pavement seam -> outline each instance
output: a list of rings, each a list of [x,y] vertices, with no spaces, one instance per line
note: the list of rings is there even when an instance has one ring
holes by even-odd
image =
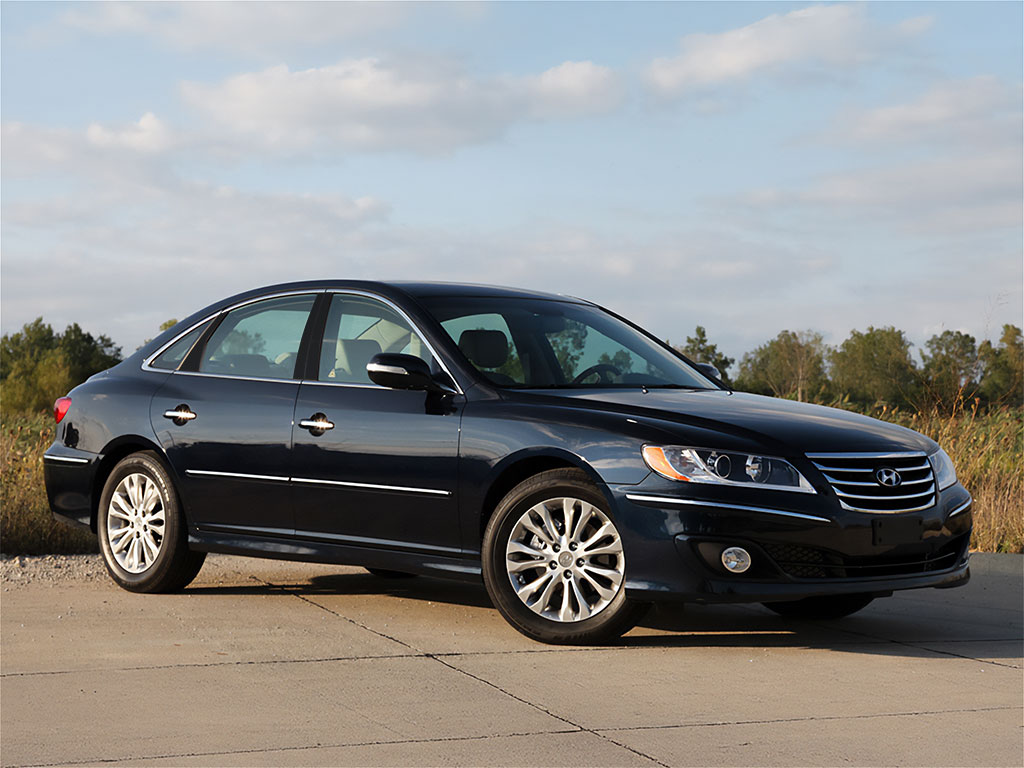
[[[572,734],[579,733],[580,729],[562,729],[564,730],[541,731],[473,736],[459,736],[417,739],[382,740],[363,742],[318,744],[200,752],[193,752],[111,758],[103,758],[45,763],[31,763],[11,766],[11,768],[48,768],[56,766],[76,765],[109,764],[133,761],[252,754],[323,749],[335,749],[416,744],[445,743],[523,737]]]
[[[772,719],[702,722],[655,725],[611,727],[594,729],[600,732],[616,732],[658,730],[745,725],[766,725],[786,723],[853,720],[880,718],[923,716],[933,715],[977,713],[987,712],[1024,710],[1023,706],[997,706],[989,707],[945,710],[933,710],[847,715],[817,716]]]
[[[570,648],[545,648],[479,651],[456,651],[437,653],[423,652],[304,658],[265,659],[206,662],[102,668],[45,670],[0,673],[0,679],[8,678],[72,674],[100,671],[153,671],[171,669],[207,668],[253,665],[323,663],[370,660],[420,658],[445,658],[567,653],[620,652],[677,646],[672,644],[660,645],[637,644],[616,646],[590,646]],[[960,655],[916,644],[931,642],[926,640],[908,641],[896,641],[885,639],[874,639],[869,642],[847,642],[830,644],[829,651],[839,648],[894,643],[942,654],[958,656]],[[969,639],[933,641],[937,643],[1020,643],[1020,638],[978,638]],[[990,663],[1015,669],[1021,669],[1016,665],[989,661],[970,656],[959,656],[965,659]],[[748,646],[743,643],[721,647],[741,649]],[[789,646],[766,646],[757,643],[758,648],[785,648]],[[375,631],[355,621],[351,622],[371,632]],[[319,604],[306,600],[317,607],[322,608]],[[348,617],[338,616],[349,621]],[[403,643],[407,648],[414,648]]]
[[[881,637],[873,634],[844,628],[842,631],[858,636],[884,640],[890,643],[928,652],[1000,667],[1020,670],[1019,666],[993,660],[979,658],[949,651],[932,648],[914,642]],[[1003,641],[973,641],[977,642],[1005,642]],[[944,641],[931,641],[938,643]]]
[[[449,669],[490,687],[510,698],[575,728],[579,731],[589,733],[664,768],[669,768],[666,764],[649,755],[554,713],[539,705],[518,696],[490,681],[473,674],[450,663],[438,655],[426,652],[410,644],[388,635],[326,607],[303,595],[292,593],[297,597],[335,616],[384,638],[400,644],[440,664]],[[253,579],[269,586],[275,586],[254,576]]]

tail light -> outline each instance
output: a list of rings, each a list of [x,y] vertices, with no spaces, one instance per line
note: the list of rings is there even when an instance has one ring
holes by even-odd
[[[71,398],[65,396],[57,399],[54,404],[54,416],[56,423],[60,423],[66,414],[72,402]]]

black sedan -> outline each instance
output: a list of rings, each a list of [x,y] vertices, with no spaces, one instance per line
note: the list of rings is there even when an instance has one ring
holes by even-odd
[[[279,285],[237,295],[199,311],[55,403],[57,438],[45,455],[46,486],[54,514],[96,532],[110,576],[125,589],[149,593],[182,589],[195,578],[208,552],[359,565],[381,575],[425,574],[483,581],[494,604],[514,627],[534,639],[557,643],[597,642],[628,631],[651,601],[762,602],[784,616],[841,617],[899,589],[958,586],[967,582],[972,503],[947,456],[932,440],[912,431],[845,411],[729,391],[710,366],[693,363],[622,317],[581,299],[501,288],[447,284],[328,281]]]

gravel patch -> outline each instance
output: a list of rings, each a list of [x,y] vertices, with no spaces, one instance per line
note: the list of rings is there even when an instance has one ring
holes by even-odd
[[[13,587],[22,587],[34,584],[47,584],[51,586],[61,583],[82,582],[93,582],[110,579],[99,555],[86,555],[0,556],[0,580],[5,591]]]

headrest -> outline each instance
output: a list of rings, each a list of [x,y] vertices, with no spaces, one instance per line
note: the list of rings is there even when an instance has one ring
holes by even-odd
[[[351,379],[360,380],[368,380],[365,368],[372,357],[381,352],[380,344],[374,340],[358,339],[351,340],[337,340],[336,369],[348,373]]]
[[[488,369],[498,368],[506,362],[509,353],[507,336],[500,330],[466,330],[460,335],[459,348],[469,359],[477,367]]]

